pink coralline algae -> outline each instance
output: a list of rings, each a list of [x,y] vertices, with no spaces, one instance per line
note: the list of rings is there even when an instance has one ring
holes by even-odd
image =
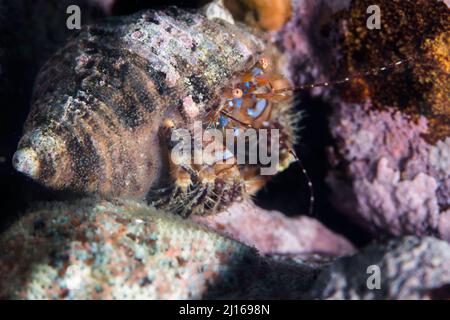
[[[408,234],[433,235],[450,240],[450,232],[448,220],[449,215],[444,210],[449,205],[450,179],[449,154],[450,138],[431,146],[421,137],[427,130],[427,120],[422,117],[415,123],[408,116],[389,108],[383,111],[371,111],[371,104],[360,105],[340,103],[335,109],[330,121],[330,129],[336,141],[336,148],[330,153],[336,168],[329,173],[327,180],[334,192],[334,201],[337,207],[374,232],[383,232],[395,235]],[[338,170],[345,166],[345,176]]]
[[[329,22],[333,15],[340,10],[344,9],[349,5],[349,0],[292,0],[293,11],[293,15],[289,22],[277,33],[273,35],[274,40],[288,53],[289,59],[289,70],[285,70],[295,84],[313,83],[317,82],[330,80],[329,74],[331,73],[336,50],[333,43],[331,43],[320,34],[322,26]],[[316,94],[323,94],[329,91],[319,87],[311,91]]]
[[[340,256],[354,253],[355,249],[346,239],[332,232],[315,219],[304,216],[297,218],[290,218],[277,211],[268,211],[260,208],[251,203],[245,202],[243,203],[234,205],[227,210],[216,215],[205,217],[195,217],[194,219],[198,222],[206,225],[215,230],[220,234],[227,235],[248,245],[253,246],[262,253],[269,254],[324,254],[332,256]]]

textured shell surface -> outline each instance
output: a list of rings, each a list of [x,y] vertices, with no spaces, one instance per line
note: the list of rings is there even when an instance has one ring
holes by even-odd
[[[86,26],[81,30],[45,64],[36,80],[31,110],[24,128],[24,132],[13,160],[16,169],[50,188],[77,191],[111,197],[144,198],[150,190],[160,187],[170,174],[171,168],[168,161],[167,146],[161,140],[161,129],[164,119],[170,119],[176,126],[190,129],[193,122],[204,117],[207,111],[220,105],[223,91],[233,78],[252,68],[266,48],[267,43],[244,26],[231,23],[219,18],[208,17],[203,11],[191,12],[172,7],[161,11],[144,11],[130,16],[116,17],[95,25]]]

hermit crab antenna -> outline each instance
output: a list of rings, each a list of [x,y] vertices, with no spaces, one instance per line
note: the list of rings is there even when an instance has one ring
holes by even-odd
[[[366,71],[353,74],[346,77],[342,79],[337,80],[328,82],[322,82],[311,84],[307,84],[299,86],[283,88],[282,89],[274,90],[274,93],[280,93],[294,91],[299,91],[311,89],[319,87],[325,87],[342,84],[348,82],[353,79],[359,78],[376,75],[382,72],[393,69],[408,62],[413,61],[415,57],[410,57],[408,58],[402,59],[395,62],[390,63],[382,67],[378,68],[374,68]]]
[[[310,197],[308,215],[311,216],[313,215],[314,207],[314,203],[315,199],[314,194],[314,190],[313,186],[312,181],[304,166],[302,161],[300,159],[292,149],[289,149],[289,151],[293,156],[299,165],[307,181]]]

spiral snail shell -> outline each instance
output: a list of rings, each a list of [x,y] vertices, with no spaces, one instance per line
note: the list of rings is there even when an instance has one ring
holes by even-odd
[[[223,91],[236,76],[251,68],[266,49],[267,43],[245,27],[217,17],[217,10],[197,12],[189,12],[172,7],[161,11],[145,11],[130,16],[113,18],[97,25],[87,26],[81,30],[45,64],[36,79],[31,110],[24,127],[24,133],[13,159],[13,164],[17,170],[48,187],[56,189],[73,190],[110,197],[145,198],[150,189],[157,189],[169,179],[172,168],[160,132],[166,118],[177,127],[190,127],[194,120],[203,119],[207,111],[220,105]],[[228,203],[242,195],[231,190]]]

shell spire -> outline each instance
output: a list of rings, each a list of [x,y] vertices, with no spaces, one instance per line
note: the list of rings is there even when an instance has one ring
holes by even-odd
[[[24,133],[13,159],[14,168],[46,186],[57,189],[65,189],[106,196],[123,196],[143,199],[150,189],[159,186],[169,175],[170,167],[164,152],[166,146],[161,141],[160,132],[164,118],[170,118],[178,126],[189,127],[190,123],[204,116],[205,110],[220,101],[220,93],[227,85],[230,79],[251,67],[265,49],[266,43],[244,26],[230,23],[229,14],[223,14],[228,19],[220,19],[216,7],[211,17],[201,12],[189,12],[172,7],[162,11],[145,11],[130,16],[115,18],[96,25],[86,26],[46,63],[36,79],[31,110],[24,128]]]
[[[20,149],[15,152],[13,159],[13,165],[16,170],[35,180],[41,181],[46,185],[55,188],[64,188],[64,181],[68,181],[71,170],[71,166],[70,159],[66,158],[67,150],[63,141],[54,136],[48,134],[44,134],[38,130],[32,132],[21,140],[28,142],[22,144]]]

